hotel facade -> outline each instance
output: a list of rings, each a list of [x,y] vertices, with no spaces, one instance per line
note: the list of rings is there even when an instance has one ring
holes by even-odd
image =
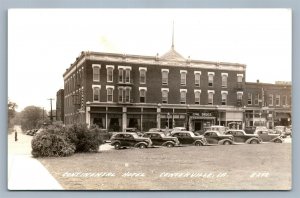
[[[151,128],[165,128],[184,127],[193,131],[202,129],[211,125],[221,125],[228,126],[233,124],[238,128],[255,125],[259,122],[265,122],[270,128],[283,123],[287,125],[291,123],[291,85],[252,83],[245,82],[246,74],[246,65],[237,63],[214,62],[195,60],[183,57],[172,47],[168,52],[161,56],[148,56],[93,52],[82,52],[73,64],[63,73],[64,83],[64,120],[65,124],[79,123],[94,124],[109,131],[122,131],[126,128],[136,128],[142,131],[147,131]],[[287,122],[280,122],[285,118]],[[276,116],[281,116],[280,121]]]

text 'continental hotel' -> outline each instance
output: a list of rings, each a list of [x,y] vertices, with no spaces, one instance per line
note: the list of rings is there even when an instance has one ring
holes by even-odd
[[[142,131],[147,131],[151,128],[162,128],[185,127],[192,131],[202,129],[211,125],[221,125],[228,126],[233,123],[239,128],[256,125],[258,123],[263,123],[270,128],[279,125],[291,125],[291,83],[283,83],[268,84],[259,82],[251,83],[245,82],[246,72],[246,64],[202,61],[183,57],[175,50],[173,44],[171,48],[165,55],[149,56],[93,52],[83,52],[64,74],[64,124],[80,123],[95,124],[109,131],[121,131],[127,128],[136,128]]]

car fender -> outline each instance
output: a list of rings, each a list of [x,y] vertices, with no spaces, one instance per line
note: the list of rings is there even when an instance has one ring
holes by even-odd
[[[233,143],[234,142],[230,139],[223,139],[218,142],[219,145],[224,145],[222,144],[226,141],[229,141],[232,145]]]
[[[172,141],[167,141],[163,143],[162,146],[165,146],[169,143],[173,144],[175,147],[176,143]]]
[[[250,142],[253,140],[257,140],[260,144],[261,142],[261,140],[255,137],[251,137],[253,138],[249,138],[245,143],[250,144]]]
[[[269,141],[271,142],[275,142],[276,140],[280,140],[282,144],[284,140],[282,140],[284,139],[280,137],[280,136],[277,137]]]
[[[139,142],[135,144],[134,147],[138,147],[142,144],[143,144],[147,147],[148,147],[148,143],[144,142]]]
[[[203,145],[207,145],[206,144],[204,141],[200,140],[196,140],[196,142],[195,140],[193,144],[195,145],[198,141],[199,142]]]
[[[113,146],[117,143],[121,144],[122,143],[118,140],[114,140],[116,141],[112,141],[110,145]]]

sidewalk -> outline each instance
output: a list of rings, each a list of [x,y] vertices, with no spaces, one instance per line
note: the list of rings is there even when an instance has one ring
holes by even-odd
[[[18,140],[16,143],[14,138],[14,134],[8,135],[8,189],[11,190],[64,190],[61,186],[48,171],[38,160],[34,159],[31,155],[31,142],[32,136],[24,135],[21,131],[20,127],[15,127],[18,132]]]

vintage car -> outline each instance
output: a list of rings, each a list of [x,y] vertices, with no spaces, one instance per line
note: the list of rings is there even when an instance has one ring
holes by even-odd
[[[173,137],[177,137],[181,145],[189,145],[202,146],[208,144],[203,136],[195,136],[193,132],[189,131],[175,131],[177,132],[172,132],[171,136]]]
[[[218,131],[206,131],[203,136],[204,136],[207,142],[207,145],[230,145],[234,143],[233,140],[233,136],[231,135],[226,135],[222,134]]]
[[[162,132],[146,132],[143,136],[143,137],[150,138],[153,146],[160,146],[173,147],[178,145],[179,143],[178,139],[175,137],[167,136]]]
[[[283,143],[283,139],[281,135],[279,134],[274,133],[270,133],[269,130],[256,130],[254,134],[258,135],[262,142],[270,142],[279,143]]]
[[[136,134],[137,133],[124,132],[120,132],[111,137],[111,145],[114,146],[115,149],[119,149],[125,147],[130,147],[145,148],[150,147],[152,144],[152,142],[150,138],[141,137]]]
[[[224,126],[217,125],[213,125],[209,127],[207,127],[206,131],[217,131],[221,134],[224,134],[226,131],[226,127]]]
[[[232,135],[233,137],[233,141],[236,143],[241,143],[256,144],[261,143],[261,140],[257,134],[248,134],[244,132],[246,131],[240,130],[233,130],[231,129],[225,132],[226,135]]]

